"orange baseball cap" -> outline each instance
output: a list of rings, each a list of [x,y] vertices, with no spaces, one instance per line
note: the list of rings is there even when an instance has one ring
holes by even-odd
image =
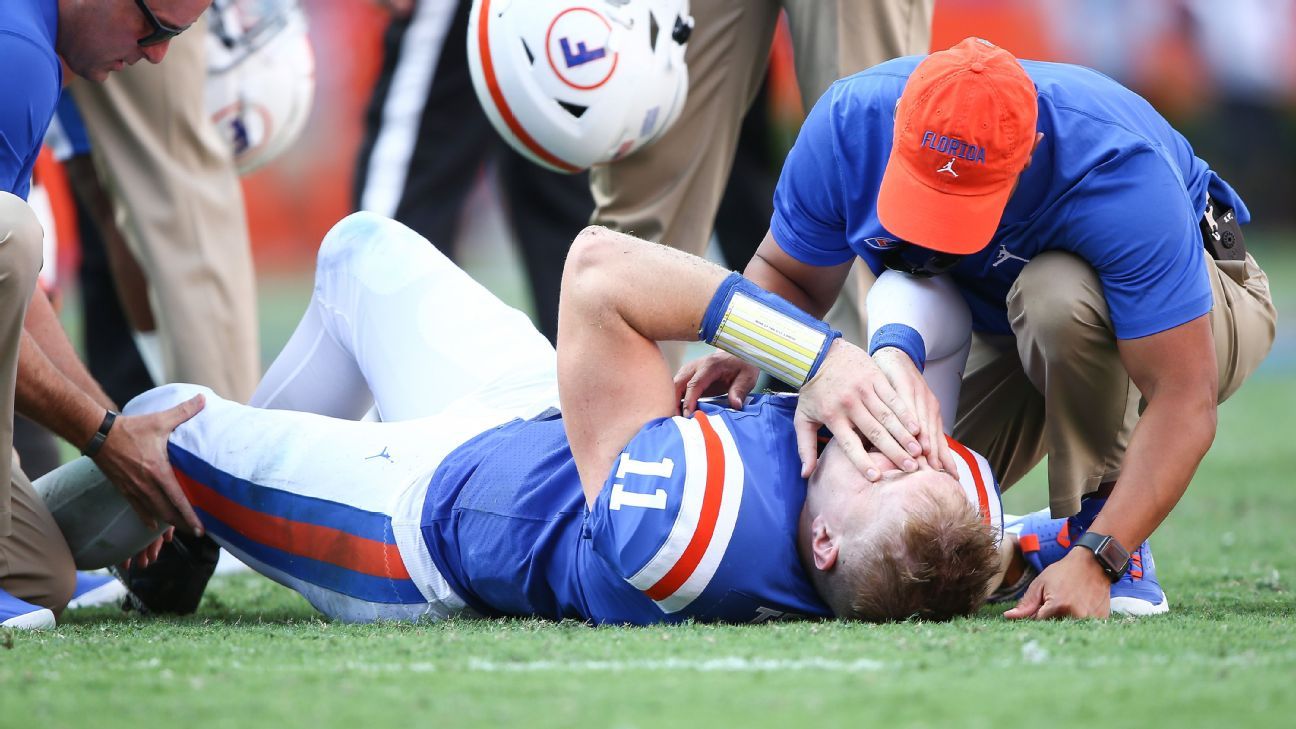
[[[877,211],[881,224],[895,237],[932,250],[958,254],[974,253],[984,248],[992,238],[1020,173],[1026,168],[1035,142],[1037,116],[1037,91],[1031,79],[1012,54],[980,38],[967,38],[950,49],[928,55],[910,75],[896,108],[893,146],[879,191]]]

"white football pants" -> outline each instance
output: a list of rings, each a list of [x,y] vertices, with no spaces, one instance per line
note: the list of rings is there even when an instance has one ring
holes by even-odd
[[[429,242],[401,224],[371,213],[358,213],[341,220],[326,236],[319,251],[314,292],[304,317],[247,406],[224,400],[195,385],[174,385],[153,390],[133,400],[125,409],[130,415],[168,408],[201,391],[208,397],[205,410],[177,429],[169,442],[173,467],[210,534],[225,548],[259,572],[303,594],[319,610],[341,620],[437,618],[466,611],[464,602],[451,590],[430,559],[419,528],[428,480],[446,455],[477,434],[515,418],[529,418],[558,405],[555,351],[524,314],[505,305],[454,265]],[[356,422],[374,404],[384,422]]]

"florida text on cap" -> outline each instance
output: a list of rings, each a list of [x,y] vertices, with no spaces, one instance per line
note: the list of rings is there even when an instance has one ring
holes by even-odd
[[[1012,54],[980,38],[968,38],[951,48],[928,56],[912,73],[897,104],[893,145],[880,188],[877,207],[880,223],[895,237],[929,249],[960,254],[982,250],[992,238],[1017,179],[1029,162],[1036,134],[1037,96],[1034,84]]]

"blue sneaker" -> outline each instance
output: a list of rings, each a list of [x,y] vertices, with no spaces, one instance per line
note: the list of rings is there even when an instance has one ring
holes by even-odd
[[[126,588],[122,583],[106,571],[87,572],[77,571],[76,576],[76,583],[71,601],[67,604],[68,609],[75,609],[103,605],[113,603],[119,603],[126,593]]]
[[[1070,547],[1070,541],[1067,529],[1068,523],[1066,519],[1051,519],[1048,508],[1022,516],[1004,514],[1004,531],[1018,538],[1018,547],[1026,563],[1024,573],[1014,584],[1002,586],[988,597],[987,601],[993,603],[1017,602],[1024,595],[1033,579],[1049,565],[1061,559]]]
[[[1027,573],[1031,579],[1045,568],[1061,559],[1072,547],[1073,539],[1083,533],[1101,508],[1101,504],[1089,499],[1080,514],[1066,519],[1052,519],[1047,508],[1021,517],[1005,517],[1005,531],[1016,534],[1022,555],[1028,566]],[[1156,577],[1155,566],[1149,544],[1146,540],[1131,555],[1131,565],[1125,576],[1111,587],[1111,613],[1115,615],[1140,616],[1163,614],[1169,611],[1168,601]],[[1004,600],[1021,598],[1031,581],[1025,578],[1014,586],[1014,595],[995,594]]]
[[[51,628],[55,626],[55,619],[53,613],[48,609],[31,604],[17,598],[0,589],[0,627],[19,629],[40,629]]]
[[[1156,576],[1154,559],[1148,542],[1144,541],[1131,555],[1130,567],[1125,576],[1111,586],[1111,614],[1138,617],[1168,613],[1169,609],[1168,600]]]

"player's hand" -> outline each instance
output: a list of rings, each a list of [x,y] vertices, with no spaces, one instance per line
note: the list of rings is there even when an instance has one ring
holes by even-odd
[[[386,10],[395,18],[403,19],[410,16],[417,0],[370,0],[376,5]]]
[[[1004,617],[1011,620],[1023,619],[1078,618],[1107,618],[1110,612],[1110,593],[1111,583],[1092,555],[1082,548],[1074,549],[1058,562],[1048,567],[1037,576],[1016,606],[1004,613]]]
[[[114,485],[119,489],[143,522],[151,528],[156,528],[158,520],[177,526],[183,526],[196,535],[203,534],[202,525],[183,492],[171,468],[167,452],[167,440],[174,429],[201,411],[205,403],[202,394],[196,396],[168,410],[137,416],[119,416],[94,461]]]
[[[677,400],[683,401],[683,414],[691,414],[696,408],[699,398],[727,393],[729,405],[739,410],[754,386],[759,375],[759,369],[724,351],[716,351],[704,357],[685,364],[674,377]]]
[[[794,422],[802,465],[802,476],[808,478],[817,464],[817,439],[820,426],[826,426],[855,466],[871,481],[881,477],[866,451],[869,443],[907,472],[917,470],[922,449],[916,437],[922,431],[908,404],[903,401],[874,361],[861,348],[837,338],[833,343],[818,372],[802,389]]]
[[[169,527],[161,535],[136,555],[122,562],[119,566],[124,572],[133,566],[142,570],[157,559],[164,543],[172,541],[174,533],[174,527]]]
[[[945,438],[939,400],[913,362],[903,350],[891,347],[883,347],[872,355],[873,360],[901,399],[911,407],[920,429],[918,440],[927,461],[934,468],[940,468],[957,478],[957,464]]]

